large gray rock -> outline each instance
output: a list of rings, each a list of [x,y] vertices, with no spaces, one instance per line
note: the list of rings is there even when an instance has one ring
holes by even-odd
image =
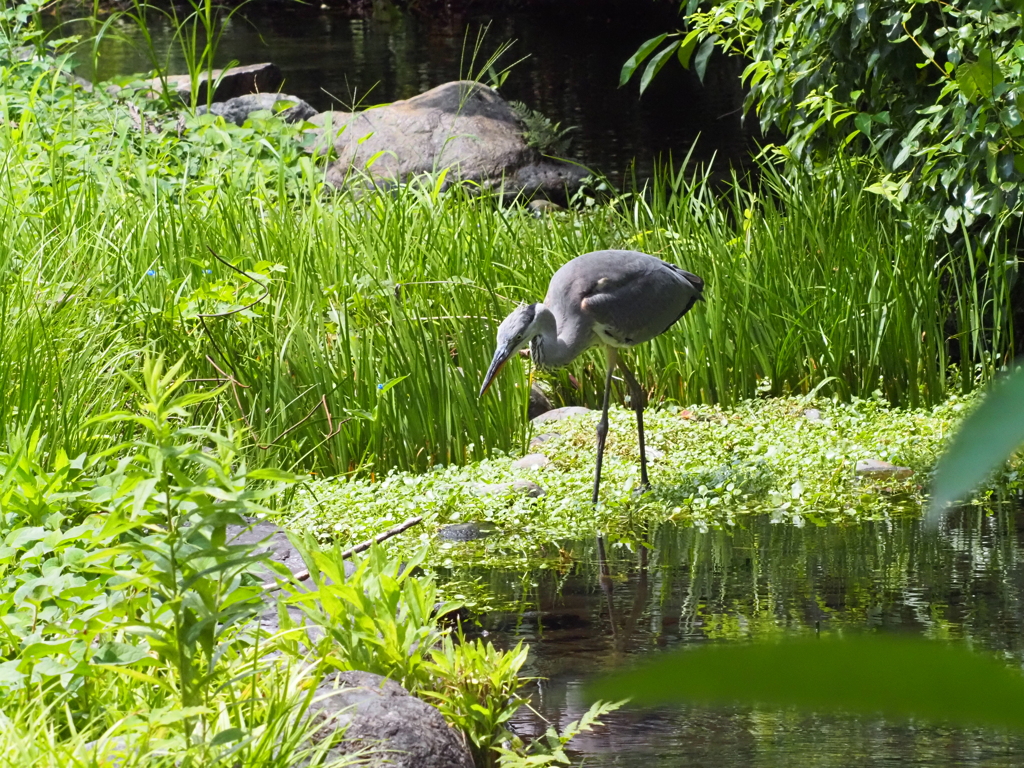
[[[327,180],[338,187],[353,183],[389,187],[423,174],[449,169],[444,186],[461,181],[473,182],[486,189],[498,190],[506,198],[538,195],[562,201],[578,189],[587,172],[575,164],[546,160],[523,139],[523,126],[511,107],[492,88],[472,81],[457,81],[444,84],[412,98],[356,113],[325,112],[309,121],[322,127],[312,151],[322,154],[332,142],[338,159],[328,169]]]
[[[228,543],[232,545],[251,545],[260,544],[256,554],[267,554],[269,559],[284,565],[292,574],[298,574],[305,570],[305,564],[300,554],[288,538],[284,530],[274,523],[264,520],[254,520],[249,527],[229,525],[226,531]],[[270,579],[272,572],[268,569],[264,569],[265,576]]]
[[[227,527],[227,538],[230,545],[260,544],[256,551],[257,555],[267,554],[269,560],[282,564],[296,577],[305,571],[305,563],[300,554],[279,526],[266,520],[256,520],[248,527],[231,525]],[[277,601],[278,592],[268,590],[263,593],[268,607],[257,617],[262,632],[267,635],[275,635],[280,629],[280,618],[278,614]],[[301,624],[304,618],[303,612],[298,606],[290,605],[287,610],[292,621]],[[314,642],[323,636],[323,631],[317,626],[307,626],[307,635]],[[260,577],[267,582],[271,582],[276,574],[264,566],[260,570]],[[355,571],[356,565],[347,559],[343,564],[346,578]]]
[[[279,93],[256,93],[235,97],[223,102],[215,102],[208,108],[203,104],[196,109],[197,114],[205,114],[207,111],[239,126],[243,125],[251,113],[259,111],[269,111],[285,121],[291,123],[309,119],[317,114],[316,110],[306,102],[297,97]],[[278,108],[278,102],[286,102]]]
[[[261,93],[273,93],[281,86],[283,79],[280,69],[272,63],[261,63],[212,71],[213,80],[215,84],[212,102],[223,102],[246,94]],[[189,75],[168,75],[164,79],[154,78],[144,82],[149,86],[151,94],[159,94],[166,87],[167,92],[174,94],[184,103],[191,103],[191,80]],[[208,73],[202,72],[198,80],[198,102],[207,102]],[[111,86],[106,90],[113,94],[122,89],[118,86]]]
[[[366,672],[343,672],[332,676],[319,688],[311,709],[332,717],[329,724],[333,728],[344,728],[344,741],[332,749],[332,758],[368,750],[359,764],[376,768],[475,768],[463,735],[448,725],[439,711],[425,702],[414,697],[394,681]],[[318,738],[324,738],[328,735],[323,729]]]

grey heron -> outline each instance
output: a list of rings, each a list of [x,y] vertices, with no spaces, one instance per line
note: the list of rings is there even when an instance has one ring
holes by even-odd
[[[643,411],[647,403],[646,393],[619,355],[619,351],[650,340],[666,331],[703,298],[704,281],[699,277],[659,258],[635,251],[601,250],[578,256],[560,267],[552,277],[544,302],[518,306],[500,324],[497,333],[497,347],[480,391],[481,398],[506,362],[529,344],[534,364],[540,368],[564,367],[591,347],[604,346],[607,363],[602,413],[597,429],[597,452],[592,502],[598,504],[603,453],[608,430],[608,414],[613,370],[619,366],[631,391],[631,404],[636,413],[639,445],[642,489],[649,487],[643,424]]]

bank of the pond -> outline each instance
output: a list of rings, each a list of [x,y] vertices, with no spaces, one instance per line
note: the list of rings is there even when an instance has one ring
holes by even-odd
[[[633,413],[620,408],[613,409],[602,488],[602,503],[595,509],[590,504],[597,412],[535,427],[548,436],[529,450],[544,456],[533,469],[516,468],[513,457],[500,457],[460,467],[439,467],[421,474],[393,471],[377,479],[313,479],[297,490],[282,517],[293,530],[310,532],[323,539],[361,540],[416,514],[426,518],[418,535],[397,546],[431,545],[428,563],[439,567],[486,565],[523,569],[565,566],[574,553],[563,544],[603,531],[614,540],[632,538],[637,527],[649,522],[676,521],[702,529],[742,525],[746,515],[768,512],[774,521],[791,525],[840,525],[872,519],[919,514],[931,468],[954,427],[974,398],[953,397],[930,409],[897,409],[878,399],[847,402],[790,398],[749,399],[728,410],[714,406],[664,407],[650,410],[645,418],[653,488],[638,496],[638,454]],[[880,478],[856,473],[858,461],[882,461],[911,470]],[[453,531],[470,535],[448,536],[452,525],[475,524],[480,538],[472,538],[472,526]],[[519,487],[515,482],[533,481],[541,490]],[[1007,477],[1011,484],[1017,481],[1012,466]]]

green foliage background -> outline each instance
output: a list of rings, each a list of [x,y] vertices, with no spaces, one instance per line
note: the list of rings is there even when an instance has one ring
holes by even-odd
[[[1021,209],[1021,183],[1024,178],[1024,129],[1021,112],[1024,96],[1024,46],[1020,3],[1007,0],[974,0],[953,4],[932,0],[726,0],[709,4],[691,0],[680,5],[688,31],[649,40],[622,70],[624,81],[649,57],[640,85],[642,89],[674,53],[685,67],[692,65],[702,77],[712,48],[743,56],[748,62],[742,76],[748,88],[746,108],[757,115],[763,130],[780,129],[785,139],[779,153],[799,163],[826,165],[837,149],[868,155],[878,162],[878,178],[870,188],[905,211],[926,215],[948,232],[980,225],[988,237],[1007,228],[1015,238]]]

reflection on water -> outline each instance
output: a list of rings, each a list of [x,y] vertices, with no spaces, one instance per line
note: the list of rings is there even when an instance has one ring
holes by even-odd
[[[368,19],[350,19],[312,5],[288,4],[253,6],[231,21],[219,47],[218,63],[274,61],[287,78],[283,90],[305,99],[319,109],[355,103],[372,104],[407,98],[449,80],[478,73],[486,57],[502,43],[516,41],[504,64],[529,56],[515,67],[501,89],[506,99],[523,101],[564,126],[577,126],[570,155],[620,181],[635,156],[639,176],[648,175],[657,154],[672,152],[678,161],[700,137],[695,154],[701,160],[716,156],[742,162],[751,143],[740,121],[739,64],[723,60],[709,66],[704,85],[672,61],[640,99],[636,82],[618,89],[620,67],[643,41],[678,24],[674,3],[612,6],[599,3],[557,2],[494,19],[479,12],[466,14],[414,15],[393,10]],[[126,22],[114,27],[120,39],[110,36],[101,47],[97,73],[100,78],[149,70],[153,67],[141,48],[141,36]],[[149,26],[162,57],[171,45],[170,27],[155,16]],[[481,28],[490,25],[477,63],[471,67],[473,44]],[[186,72],[182,57],[171,51],[169,71]],[[83,50],[80,72],[88,76],[92,69]],[[85,34],[85,25],[74,28]]]
[[[526,586],[506,573],[492,575],[495,590],[520,596],[535,608],[522,615],[491,616],[488,631],[510,644],[521,638],[532,644],[530,673],[548,678],[534,698],[539,713],[561,727],[586,711],[580,687],[589,676],[661,648],[714,641],[732,641],[781,633],[865,629],[910,632],[934,638],[958,638],[1024,661],[1024,514],[1004,511],[988,515],[971,509],[933,532],[912,519],[845,527],[799,528],[751,519],[742,530],[707,532],[665,526],[655,532],[646,567],[633,549],[624,545],[612,548],[613,587],[611,616],[592,561],[593,545],[581,543],[572,548],[579,564],[564,574],[542,573]],[[621,711],[606,718],[607,727],[572,743],[590,767],[735,766],[1024,766],[1024,736],[859,718],[761,710],[690,707],[682,710]],[[521,713],[515,726],[526,734],[542,728],[534,717]]]

